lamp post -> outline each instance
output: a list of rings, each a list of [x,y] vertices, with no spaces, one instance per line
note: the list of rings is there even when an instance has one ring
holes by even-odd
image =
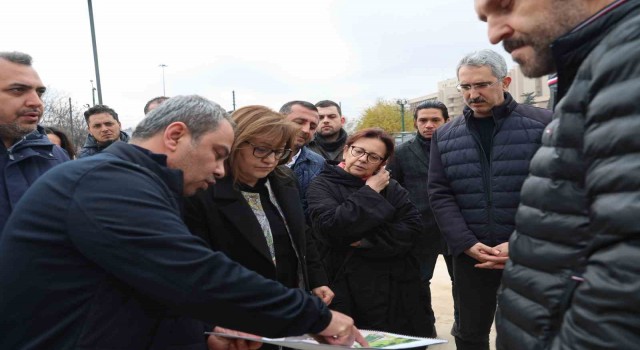
[[[98,96],[98,100],[99,104],[102,104],[102,96],[101,83],[99,71],[98,55],[97,48],[95,31],[94,24],[92,5],[92,1],[88,0],[88,7],[90,23],[90,27],[92,39],[94,62],[96,78]]]
[[[167,65],[165,64],[161,64],[158,66],[162,68],[162,73],[163,91],[163,96],[166,96],[165,85],[165,67],[167,67]]]
[[[96,104],[95,97],[96,88],[94,87],[93,80],[90,80],[90,81],[92,88],[92,96],[93,106],[97,105]]]
[[[405,130],[405,123],[404,119],[405,109],[405,105],[406,105],[408,101],[405,99],[399,99],[395,102],[400,105],[401,111],[401,130],[404,134]]]

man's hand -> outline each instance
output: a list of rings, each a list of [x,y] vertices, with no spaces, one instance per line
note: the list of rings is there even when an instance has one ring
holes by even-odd
[[[364,347],[369,347],[368,343],[354,325],[353,321],[350,317],[335,311],[331,311],[332,315],[331,324],[317,335],[316,339],[320,342],[327,343],[331,345],[339,345],[351,347],[355,341]]]
[[[476,268],[493,269],[504,269],[505,264],[508,259],[508,241],[491,248],[481,243],[477,243],[464,252],[481,263],[474,265]]]
[[[378,172],[367,179],[365,184],[372,188],[375,191],[379,193],[385,188],[386,188],[389,183],[390,179],[390,174],[383,165]]]
[[[261,347],[262,343],[257,341],[252,341],[241,339],[237,339],[221,337],[213,335],[209,335],[207,342],[208,348],[210,350],[255,350]],[[220,327],[214,327],[213,332],[232,334],[242,336],[260,338],[258,336],[251,334],[228,329]]]
[[[333,291],[327,286],[319,286],[321,287],[314,288],[312,291],[313,294],[321,299],[326,305],[330,305],[332,300],[333,299],[335,295]]]

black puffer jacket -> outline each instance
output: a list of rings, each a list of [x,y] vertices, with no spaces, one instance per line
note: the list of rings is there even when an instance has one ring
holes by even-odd
[[[558,69],[558,99],[553,120],[543,135],[543,144],[531,163],[530,176],[523,185],[521,203],[516,218],[517,228],[510,241],[510,260],[505,269],[497,316],[498,349],[637,349],[640,343],[640,102],[640,0],[613,4],[609,10],[598,14],[585,26],[556,40],[553,50]]]
[[[455,119],[436,130],[432,138],[428,184],[429,199],[439,227],[453,255],[458,255],[478,242],[491,246],[495,246],[508,240],[515,227],[514,219],[520,198],[520,189],[528,173],[529,162],[539,147],[542,133],[545,127],[551,120],[551,111],[518,103],[506,92],[504,104],[493,108],[493,115],[495,126],[490,153],[490,159],[488,163],[481,145],[478,131],[470,124],[469,119],[474,118],[472,109],[465,107],[464,116]]]

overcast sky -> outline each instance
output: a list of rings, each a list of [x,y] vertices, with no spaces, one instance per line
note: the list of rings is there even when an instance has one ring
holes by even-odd
[[[232,109],[232,89],[236,92],[236,105],[261,104],[276,109],[289,100],[300,99],[314,103],[323,98],[341,102],[347,119],[356,118],[378,99],[414,98],[436,91],[437,81],[455,76],[456,62],[467,52],[491,47],[504,55],[510,68],[514,64],[501,46],[490,46],[486,34],[486,25],[477,20],[471,0],[296,0],[161,1],[133,0],[94,0],[93,5],[102,87],[103,101],[118,112],[125,128],[134,126],[143,118],[143,107],[147,100],[163,94],[161,64],[165,64],[166,95],[199,94],[220,103],[225,109]],[[24,51],[34,57],[34,66],[47,86],[69,95],[80,105],[91,103],[91,82],[95,79],[87,0],[49,1],[22,0],[3,5],[0,23],[2,37],[0,51]]]

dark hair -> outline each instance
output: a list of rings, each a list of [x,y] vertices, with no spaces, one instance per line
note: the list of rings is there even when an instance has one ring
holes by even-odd
[[[89,125],[89,117],[93,115],[103,113],[107,113],[113,116],[113,117],[119,124],[118,114],[111,108],[106,105],[95,105],[84,112],[84,115],[87,125]]]
[[[15,51],[13,52],[0,52],[0,59],[4,59],[10,62],[22,65],[31,66],[32,62],[32,57],[29,55],[25,53]]]
[[[60,147],[64,149],[68,154],[70,159],[74,159],[76,155],[75,147],[72,142],[70,138],[61,130],[57,128],[50,126],[44,126],[44,130],[46,134],[53,134],[57,136],[61,141]]]
[[[437,109],[441,110],[442,114],[443,117],[445,121],[449,119],[448,109],[447,108],[445,104],[439,101],[435,100],[429,100],[419,104],[416,108],[414,112],[414,121],[418,120],[417,119],[418,112],[423,109]]]
[[[160,104],[165,101],[169,99],[169,97],[164,96],[160,96],[152,99],[147,102],[144,107],[144,113],[145,115],[149,113],[149,108],[151,104],[156,103]]]
[[[307,109],[314,111],[318,111],[317,107],[311,103],[306,101],[301,101],[297,100],[295,101],[291,101],[286,103],[280,108],[279,113],[284,114],[282,115],[287,115],[291,113],[291,108],[295,105],[299,105]]]
[[[340,105],[333,101],[329,100],[323,100],[318,102],[314,105],[317,107],[325,108],[330,107],[336,107],[337,110],[339,115],[342,116],[342,113]]]
[[[381,140],[386,146],[386,153],[384,157],[384,161],[388,159],[394,154],[395,143],[393,138],[386,132],[380,128],[375,127],[373,128],[368,128],[360,130],[356,132],[349,136],[345,143],[345,147],[348,147],[360,139],[364,138],[377,139]]]

